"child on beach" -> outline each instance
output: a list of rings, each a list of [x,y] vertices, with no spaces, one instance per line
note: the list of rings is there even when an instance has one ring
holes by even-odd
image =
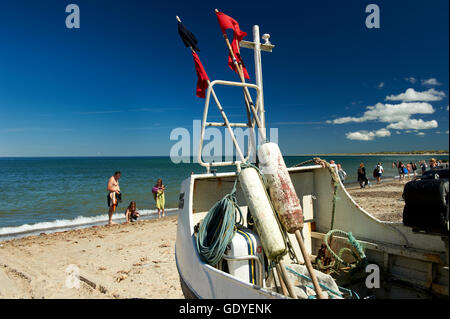
[[[126,219],[126,223],[132,222],[133,220],[137,220],[138,217],[140,217],[140,215],[136,209],[136,203],[133,201],[131,201],[125,213]]]
[[[162,178],[158,179],[156,185],[152,188],[152,192],[154,197],[158,211],[158,218],[161,218],[161,210],[162,212],[162,217],[166,216],[165,215],[164,211],[165,199],[164,193],[165,189],[165,187],[162,182]]]

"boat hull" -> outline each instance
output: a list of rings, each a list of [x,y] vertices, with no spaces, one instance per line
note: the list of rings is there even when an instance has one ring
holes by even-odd
[[[383,222],[370,215],[354,201],[341,184],[338,191],[334,221],[334,228],[353,233],[365,250],[369,263],[380,268],[380,272],[389,276],[389,283],[379,289],[371,289],[364,286],[364,281],[358,286],[353,286],[361,291],[362,295],[373,296],[380,298],[423,298],[433,296],[448,296],[448,264],[445,259],[448,249],[441,237],[427,234],[418,234],[399,223]],[[243,281],[203,262],[198,255],[194,233],[194,226],[199,223],[214,203],[231,191],[235,178],[235,173],[192,175],[182,183],[180,195],[182,199],[178,221],[176,248],[175,252],[177,267],[186,297],[193,298],[232,298],[236,299],[287,298],[266,287],[260,287]],[[332,217],[333,187],[330,173],[326,168],[316,165],[288,169],[296,192],[301,201],[308,199],[313,202],[311,210],[312,218],[309,223],[305,223],[303,234],[308,245],[309,252],[313,257],[319,249],[325,235],[330,229],[330,221]],[[237,200],[242,210],[246,211],[246,204],[242,192],[236,192]],[[345,246],[345,239],[335,235],[335,244]],[[294,250],[299,251],[295,240],[291,240],[294,246]]]

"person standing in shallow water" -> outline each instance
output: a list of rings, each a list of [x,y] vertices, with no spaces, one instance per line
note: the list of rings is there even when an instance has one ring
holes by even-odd
[[[162,182],[162,179],[158,179],[156,185],[152,188],[152,192],[155,200],[158,211],[158,218],[161,218],[161,211],[162,213],[162,217],[165,217],[164,207],[165,205],[165,197],[164,195],[165,187]]]
[[[407,170],[404,164],[400,161],[398,164],[398,170],[399,176],[399,180],[402,181],[405,179],[405,173],[406,175],[405,171],[407,171]]]

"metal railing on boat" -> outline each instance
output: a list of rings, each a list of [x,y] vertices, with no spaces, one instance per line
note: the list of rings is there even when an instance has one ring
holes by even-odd
[[[232,256],[224,255],[222,259],[229,260],[241,261],[246,260],[255,260],[257,265],[256,274],[257,272],[257,285],[261,287],[263,287],[263,274],[262,265],[261,261],[258,256],[253,255],[241,256]]]

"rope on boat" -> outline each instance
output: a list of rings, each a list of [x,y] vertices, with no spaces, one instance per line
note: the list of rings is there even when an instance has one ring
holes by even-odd
[[[313,163],[317,165],[320,165],[325,168],[330,172],[332,180],[333,190],[332,208],[331,221],[330,229],[334,229],[334,225],[336,206],[336,202],[339,198],[338,199],[337,193],[340,183],[339,177],[337,174],[335,169],[331,167],[331,164],[327,162],[327,161],[317,157],[314,158],[303,162],[298,164],[294,165],[294,167],[299,167],[305,165],[309,163]]]
[[[346,262],[341,258],[343,253],[347,251],[351,252],[352,254],[358,262],[357,264],[366,262],[366,256],[362,247],[360,243],[356,239],[351,232],[345,232],[339,229],[335,229],[330,231],[325,235],[324,240],[326,246],[329,251],[338,262],[348,267],[355,267],[355,265]],[[350,249],[345,247],[340,249],[339,254],[336,254],[331,248],[329,244],[329,238],[335,234],[339,234],[347,237],[348,242],[356,249],[357,253]]]
[[[292,273],[296,275],[309,281],[313,280],[309,277],[294,270],[287,266],[285,268]],[[319,285],[326,290],[339,297],[343,298],[343,296],[341,292],[337,292],[333,290],[327,286],[322,284],[319,281]],[[359,299],[360,299],[358,294],[355,292],[349,289],[338,286],[339,290],[342,290],[349,294],[350,297],[354,296],[352,295],[354,294],[358,300]],[[306,285],[306,287],[313,289],[315,288],[311,285]],[[309,296],[308,299],[313,299],[316,297],[314,296]]]
[[[231,241],[236,231],[236,224],[241,224],[243,219],[242,213],[239,207],[235,196],[237,180],[236,178],[232,191],[215,204],[208,212],[202,223],[200,225],[196,241],[199,254],[202,260],[211,265],[216,266],[222,258],[228,245]],[[236,212],[239,212],[240,216],[239,222],[236,222]]]
[[[239,173],[238,172],[231,192],[225,196],[210,209],[200,225],[196,239],[197,249],[202,260],[211,265],[216,266],[222,258],[236,231],[236,225],[242,224],[243,216],[238,204],[235,196]],[[286,249],[292,259],[297,260],[296,256],[289,238],[285,232],[278,219],[277,213],[275,216],[282,233]],[[250,167],[255,168],[266,189],[267,187],[267,180],[258,167],[250,163],[245,163],[240,166],[246,168]],[[240,220],[236,223],[236,212],[239,212]],[[278,259],[282,259],[283,254]],[[267,192],[268,199],[270,197]],[[271,201],[268,202],[272,205]]]

